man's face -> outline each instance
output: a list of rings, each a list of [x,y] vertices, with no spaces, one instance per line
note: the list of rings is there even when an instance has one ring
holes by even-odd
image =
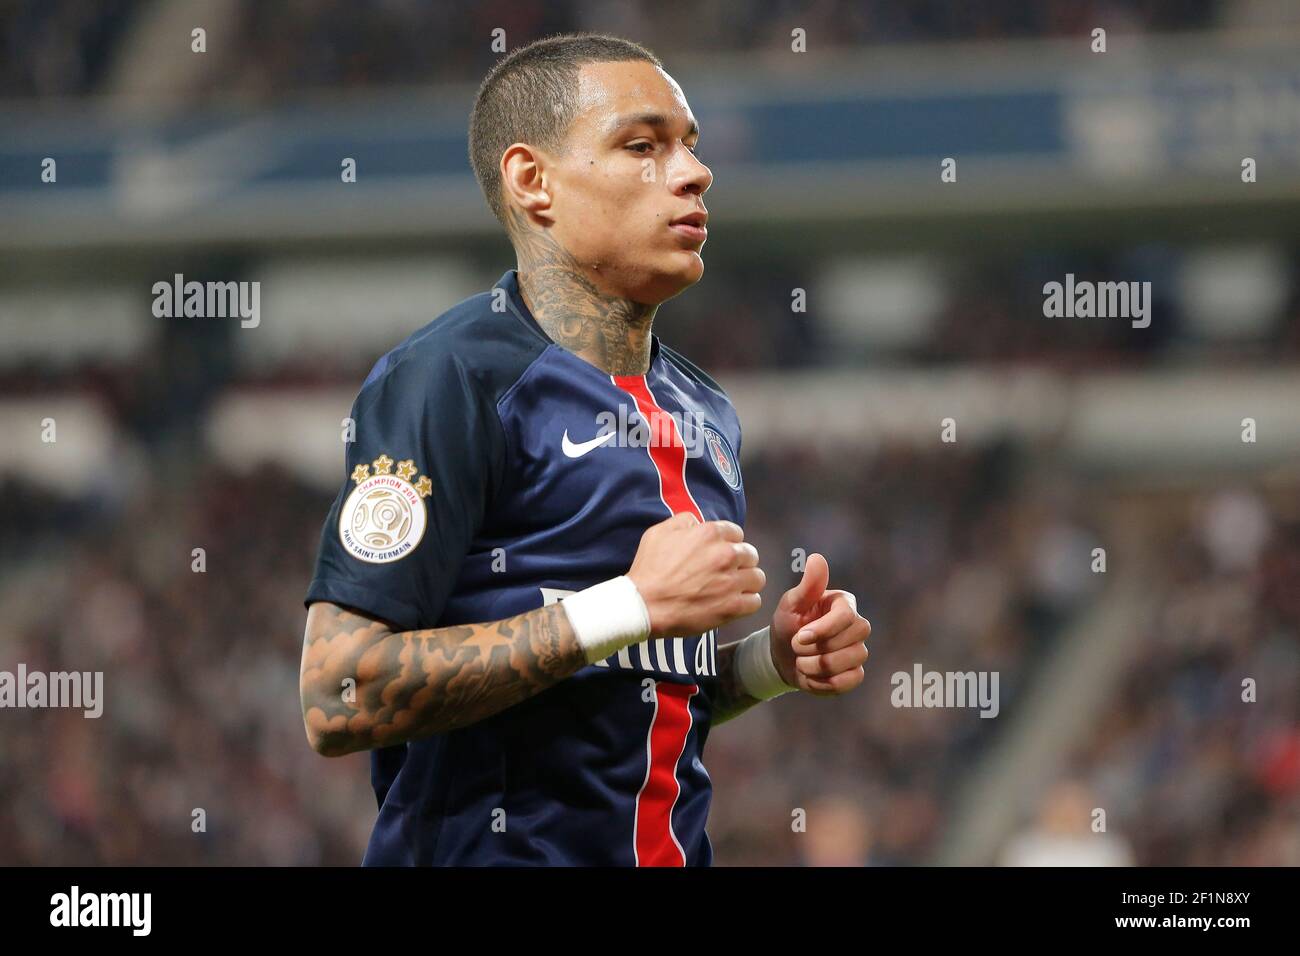
[[[692,154],[699,136],[695,121],[680,87],[667,74],[648,62],[589,63],[579,70],[579,111],[569,131],[563,152],[551,158],[546,179],[551,198],[552,234],[584,267],[594,271],[599,289],[645,304],[659,304],[699,281],[704,267],[700,252],[706,236],[702,225],[673,224],[676,219],[705,213],[702,195],[712,183],[712,173]]]

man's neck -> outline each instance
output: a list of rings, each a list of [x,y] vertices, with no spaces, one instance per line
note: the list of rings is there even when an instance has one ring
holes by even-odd
[[[522,297],[536,321],[556,343],[612,375],[641,375],[649,370],[651,349],[651,327],[656,308],[600,292],[576,259],[544,232],[517,222],[514,237],[518,260],[519,289]]]

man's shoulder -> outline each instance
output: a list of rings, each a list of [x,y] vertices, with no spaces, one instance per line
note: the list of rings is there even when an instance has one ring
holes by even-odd
[[[362,393],[377,386],[429,387],[450,376],[498,395],[507,389],[545,348],[546,344],[522,322],[512,309],[510,299],[495,287],[463,300],[412,333],[375,363],[362,385]]]

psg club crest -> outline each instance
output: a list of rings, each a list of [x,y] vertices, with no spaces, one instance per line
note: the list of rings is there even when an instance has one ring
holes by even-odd
[[[412,552],[422,539],[426,526],[426,507],[423,499],[432,493],[432,483],[426,475],[412,482],[418,470],[411,459],[396,463],[383,453],[369,465],[358,464],[350,477],[357,484],[344,503],[339,515],[339,536],[343,545],[355,558],[370,563],[387,563],[398,560]]]
[[[709,456],[719,473],[733,490],[739,490],[741,483],[739,468],[734,454],[726,440],[721,433],[711,426],[706,424],[702,428]]]

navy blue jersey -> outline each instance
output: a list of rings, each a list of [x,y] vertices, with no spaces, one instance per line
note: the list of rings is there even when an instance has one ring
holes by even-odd
[[[629,570],[644,530],[679,511],[744,524],[745,501],[738,461],[741,437],[736,411],[716,381],[654,337],[646,375],[611,376],[551,340],[528,311],[512,269],[494,287],[455,306],[379,360],[365,381],[353,407],[356,440],[347,446],[345,480],[326,521],[307,602],[328,601],[360,610],[404,630],[500,620],[542,606]],[[717,682],[717,634],[712,632],[643,641],[583,669],[533,697],[476,724],[372,752],[372,781],[380,809],[364,860],[366,865],[710,865],[713,855],[705,828],[712,787],[702,760]]]

